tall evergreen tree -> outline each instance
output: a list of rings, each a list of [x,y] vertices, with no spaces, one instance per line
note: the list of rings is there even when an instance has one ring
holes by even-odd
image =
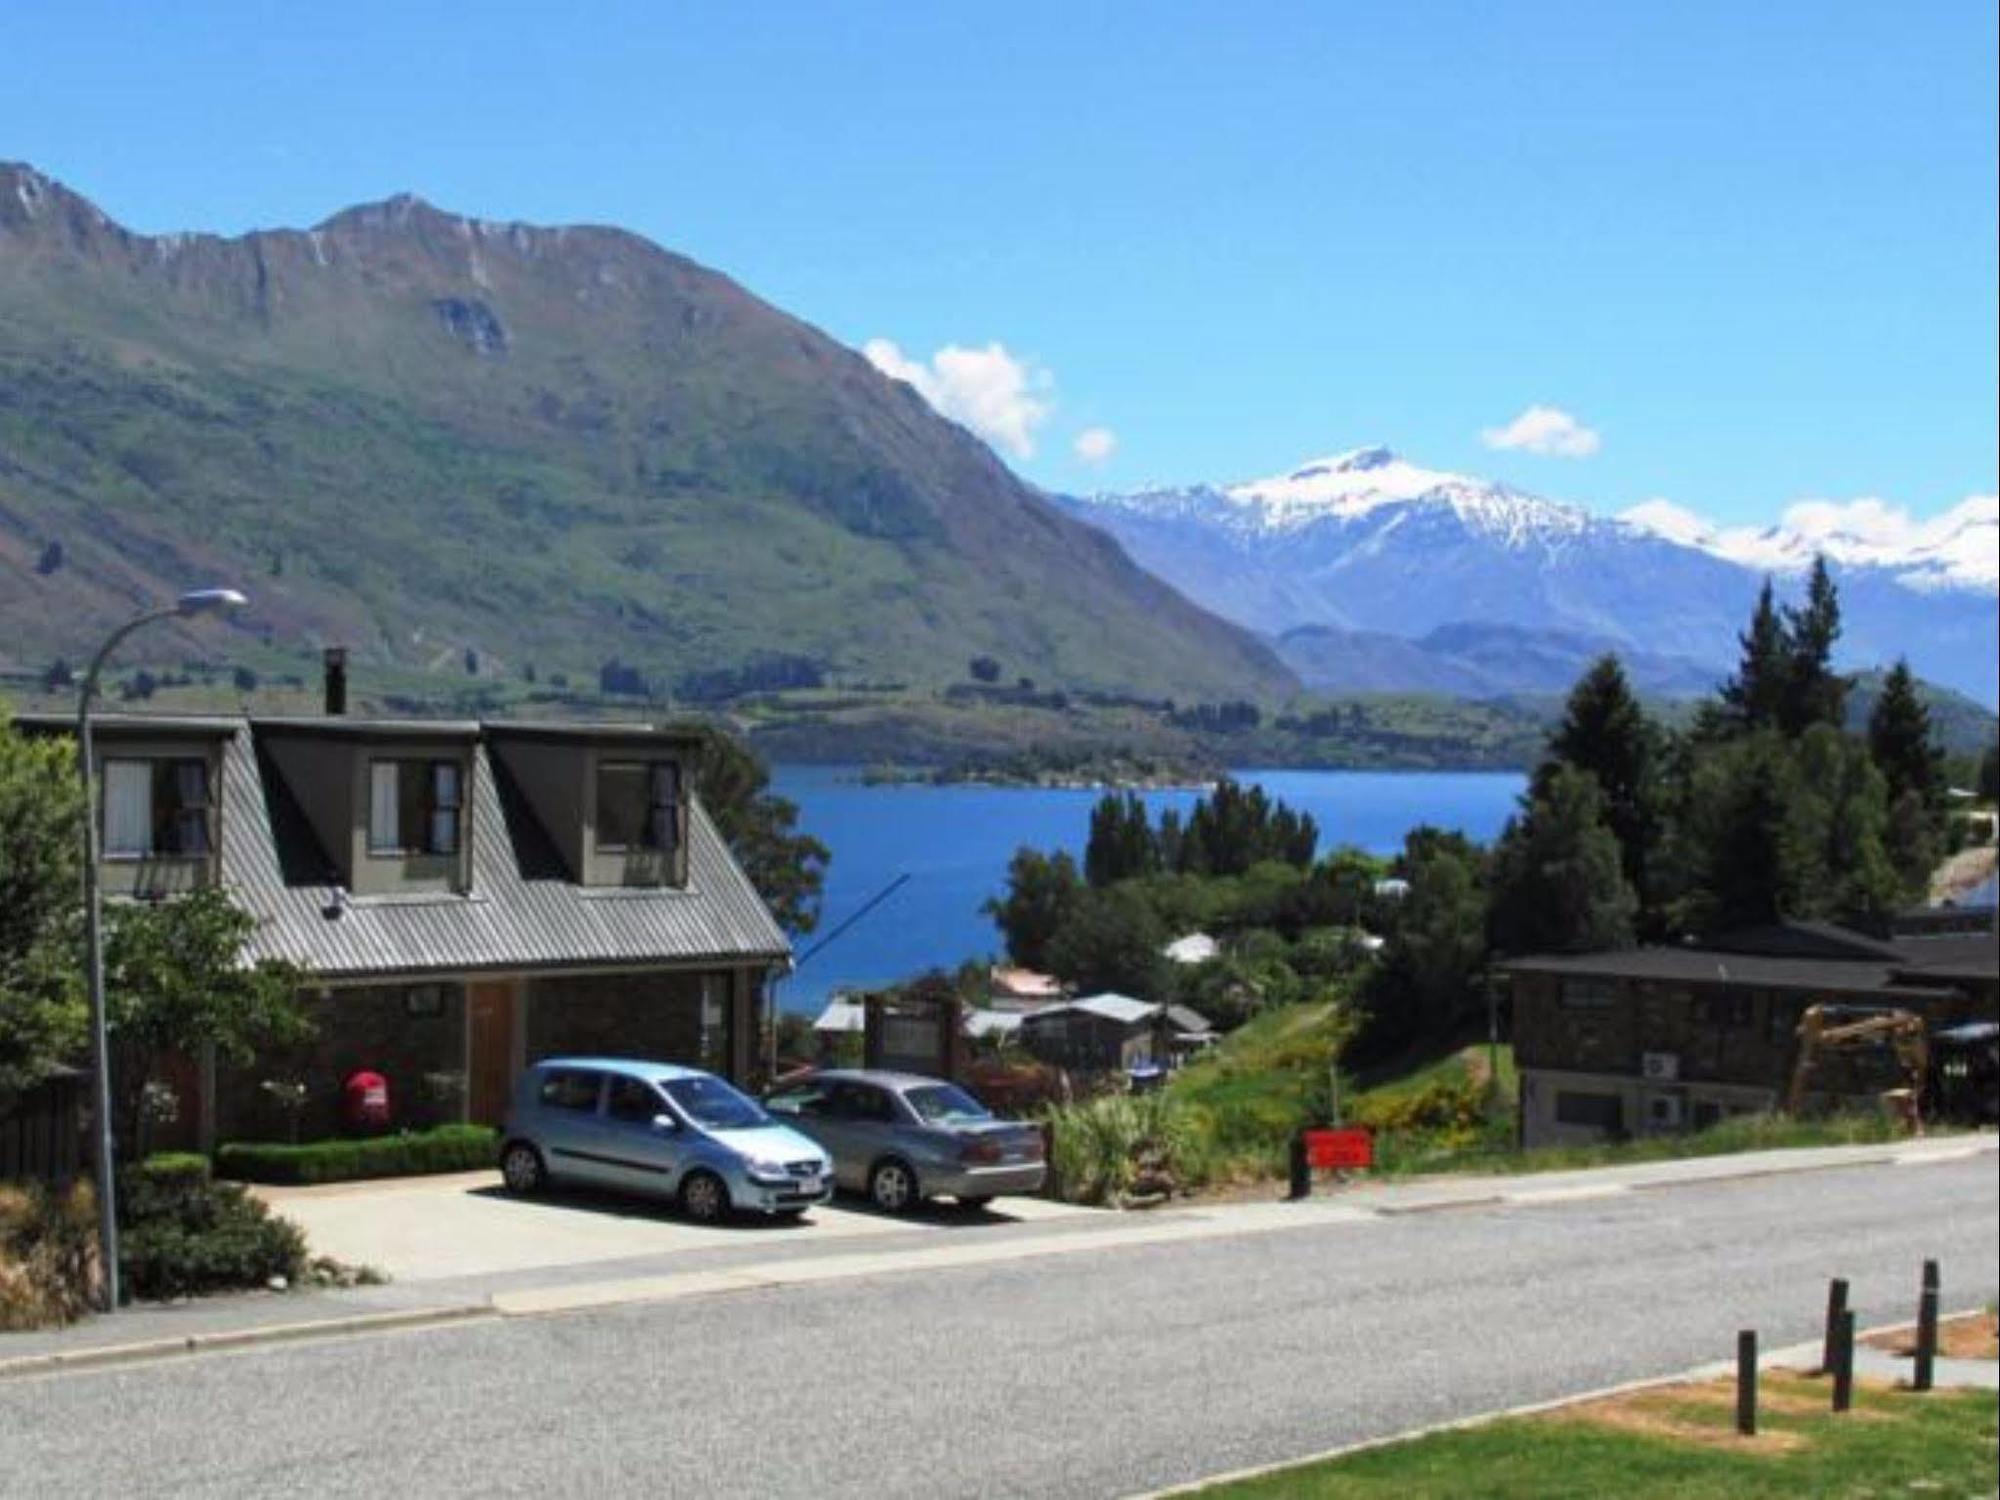
[[[1796,770],[1786,742],[1773,730],[1766,730],[1702,752],[1693,768],[1682,835],[1688,883],[1680,916],[1683,926],[1699,932],[1765,924],[1801,912],[1803,893],[1812,879],[1810,848],[1796,821]]]
[[[1511,820],[1494,851],[1489,931],[1495,946],[1507,952],[1593,951],[1631,946],[1638,901],[1621,868],[1619,843],[1607,824],[1605,802],[1591,773],[1571,766],[1560,766],[1540,781],[1518,818]]]
[[[1888,846],[1890,808],[1883,779],[1860,740],[1822,723],[1811,727],[1790,748],[1795,770],[1790,782],[1797,865],[1789,914],[1825,918],[1869,930],[1882,930],[1905,895],[1905,880],[1893,863]]]
[[[1928,709],[1917,692],[1915,679],[1906,658],[1899,658],[1888,674],[1869,717],[1867,736],[1870,756],[1885,779],[1892,802],[1913,791],[1927,807],[1940,802],[1943,790],[1943,755],[1934,742]]]
[[[1085,877],[1090,886],[1100,888],[1155,872],[1159,867],[1159,849],[1144,803],[1135,792],[1107,793],[1093,809],[1085,857]]]
[[[1740,659],[1737,671],[1723,686],[1720,693],[1726,725],[1735,732],[1752,733],[1779,725],[1786,697],[1789,649],[1785,624],[1776,605],[1771,580],[1767,577],[1762,587],[1748,629],[1739,635]]]
[[[1842,629],[1838,593],[1823,555],[1815,557],[1803,606],[1785,608],[1783,615],[1783,636],[1787,653],[1780,724],[1789,735],[1797,736],[1816,723],[1843,729],[1850,679],[1832,670],[1832,653]]]
[[[1538,798],[1564,766],[1592,775],[1603,798],[1603,819],[1617,841],[1624,878],[1643,905],[1649,894],[1648,865],[1660,832],[1655,782],[1658,734],[1635,697],[1617,656],[1607,654],[1594,663],[1570,692],[1563,720],[1550,741],[1549,758],[1536,773],[1534,793]]]

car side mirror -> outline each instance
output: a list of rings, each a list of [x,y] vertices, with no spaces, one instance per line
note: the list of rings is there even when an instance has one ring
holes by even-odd
[[[663,1113],[654,1115],[651,1124],[657,1132],[669,1134],[678,1132],[680,1128],[678,1121],[670,1115]]]

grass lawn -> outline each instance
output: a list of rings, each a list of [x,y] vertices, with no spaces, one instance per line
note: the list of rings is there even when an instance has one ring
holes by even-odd
[[[1501,1500],[1517,1497],[1671,1497],[1675,1500],[1758,1500],[1762,1497],[1991,1496],[1995,1493],[1996,1401],[1990,1392],[1940,1392],[1920,1396],[1879,1386],[1857,1387],[1854,1412],[1838,1418],[1829,1413],[1826,1381],[1769,1373],[1763,1379],[1759,1434],[1748,1440],[1734,1435],[1732,1382],[1667,1387],[1391,1445],[1200,1492],[1214,1497],[1294,1497]]]

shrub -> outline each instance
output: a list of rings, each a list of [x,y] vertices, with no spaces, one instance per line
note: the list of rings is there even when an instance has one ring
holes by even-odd
[[[183,1201],[179,1214],[135,1221],[121,1234],[120,1265],[125,1287],[130,1296],[154,1299],[262,1286],[280,1277],[288,1284],[300,1278],[307,1263],[305,1236],[296,1224],[275,1215],[238,1184],[210,1183],[204,1191]]]
[[[407,1176],[471,1170],[491,1166],[498,1156],[498,1136],[490,1127],[455,1123],[424,1131],[361,1139],[335,1139],[295,1145],[274,1143],[227,1143],[216,1154],[216,1171],[225,1178],[270,1184],[303,1185],[379,1177]]]
[[[306,1267],[306,1240],[296,1225],[277,1217],[239,1186],[215,1182],[207,1158],[187,1152],[151,1156],[119,1173],[120,1267],[126,1293],[133,1297],[152,1299],[262,1286],[276,1276],[295,1281]]]
[[[1168,1190],[1183,1189],[1206,1178],[1211,1163],[1203,1118],[1162,1092],[1139,1095],[1114,1094],[1050,1110],[1046,1118],[1052,1135],[1051,1160],[1057,1194],[1069,1201],[1094,1204],[1122,1202],[1137,1187],[1164,1186]]]
[[[98,1295],[97,1204],[92,1185],[82,1180],[63,1190],[36,1185],[0,1185],[0,1331],[68,1324],[81,1315]]]

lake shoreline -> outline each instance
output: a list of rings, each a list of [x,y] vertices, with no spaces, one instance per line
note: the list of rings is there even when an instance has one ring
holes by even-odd
[[[799,830],[824,840],[832,851],[818,931],[799,945],[802,952],[835,929],[901,876],[909,877],[887,900],[784,980],[779,991],[784,1010],[817,1013],[832,988],[883,986],[933,968],[1002,955],[1004,942],[980,906],[1003,889],[1008,862],[1019,848],[1066,851],[1081,862],[1093,807],[1104,788],[913,782],[866,784],[861,763],[788,762],[773,766],[772,791],[799,804]],[[1458,829],[1477,839],[1491,840],[1515,811],[1528,779],[1521,772],[1404,770],[1314,771],[1242,766],[1226,774],[1312,816],[1320,831],[1320,853],[1349,844],[1380,854],[1395,852],[1410,828],[1423,824]],[[1133,789],[1154,817],[1170,809],[1185,817],[1205,787]]]

